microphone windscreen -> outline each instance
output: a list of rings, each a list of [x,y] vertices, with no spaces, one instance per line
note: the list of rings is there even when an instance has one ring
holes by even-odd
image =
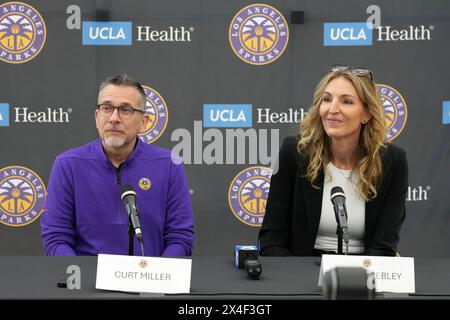
[[[122,201],[127,195],[132,195],[136,196],[136,193],[131,185],[122,185],[121,188],[120,195],[121,193],[121,197]]]
[[[373,272],[360,267],[336,267],[325,273],[323,287],[322,286],[323,293],[323,297],[328,300],[358,300],[363,299],[372,300],[375,296],[375,276]]]
[[[341,196],[345,198],[345,196],[344,192],[342,188],[338,186],[336,186],[331,189],[331,197],[332,199],[337,196]]]

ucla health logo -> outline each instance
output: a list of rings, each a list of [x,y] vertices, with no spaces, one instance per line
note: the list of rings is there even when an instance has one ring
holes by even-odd
[[[450,124],[450,101],[443,101],[442,106],[442,123],[445,124]],[[1,122],[0,120],[0,124],[1,126]],[[1,113],[1,108],[0,111]],[[1,103],[0,105],[1,107]]]
[[[391,26],[379,26],[375,28],[370,22],[345,22],[343,23],[324,23],[324,32],[323,36],[324,46],[368,46],[372,45],[373,40],[378,42],[415,41],[431,40],[431,34],[435,28],[433,25],[428,26],[422,25],[418,26],[410,25],[402,29],[398,29]],[[375,31],[375,40],[373,37]]]
[[[243,170],[237,174],[229,186],[228,197],[229,207],[238,220],[250,226],[256,227],[260,227],[264,218],[267,199],[270,187],[270,182],[272,171],[270,168],[259,166],[255,166]]]
[[[33,171],[25,167],[19,166],[11,166],[0,169],[0,222],[6,225],[14,227],[21,227],[29,224],[33,222],[43,213],[46,190],[45,186],[41,178]]]
[[[3,126],[9,126],[9,104],[7,103],[0,103],[0,127]]]
[[[33,59],[40,53],[44,46],[46,38],[46,28],[44,20],[38,11],[33,7],[27,4],[20,2],[8,2],[0,5],[0,60],[13,64],[18,64],[27,62]]]
[[[387,125],[386,141],[391,141],[398,137],[403,130],[405,126],[407,119],[407,108],[405,100],[399,92],[395,89],[387,85],[383,84],[377,84],[377,89],[381,97],[382,106],[384,107],[385,114],[385,118]]]
[[[242,60],[250,64],[257,65],[263,65],[271,63],[280,57],[288,45],[289,35],[288,26],[284,17],[278,10],[271,6],[264,4],[252,4],[241,9],[234,17],[229,28],[229,38],[230,44],[235,54]]]
[[[132,22],[107,22],[87,21],[83,21],[82,26],[82,44],[85,45],[132,45]]]
[[[162,96],[154,89],[150,87],[143,85],[144,90],[146,94],[147,99],[146,104],[146,113],[149,118],[145,131],[140,133],[139,136],[141,140],[149,144],[157,140],[162,134],[165,130],[168,122],[168,108],[166,103]]]
[[[368,46],[372,45],[372,30],[368,27],[366,22],[359,23],[324,23],[324,46]]]
[[[204,104],[203,117],[204,127],[252,127],[252,104]]]

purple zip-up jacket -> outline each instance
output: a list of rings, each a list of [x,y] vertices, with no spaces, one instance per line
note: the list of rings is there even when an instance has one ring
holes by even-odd
[[[111,254],[127,255],[129,243],[128,227],[129,221],[124,205],[120,197],[120,186],[126,184],[132,185],[137,194],[137,204],[140,214],[140,221],[144,244],[145,256],[188,256],[192,254],[193,240],[193,214],[189,190],[183,167],[172,162],[171,154],[169,150],[146,144],[139,139],[133,152],[127,160],[121,165],[118,171],[107,158],[102,147],[101,138],[88,144],[68,151],[56,157],[49,180],[46,204],[47,210],[41,216],[41,234],[46,254],[55,256]],[[140,245],[134,237],[134,255],[141,255]],[[146,189],[145,181],[150,181],[150,188]]]

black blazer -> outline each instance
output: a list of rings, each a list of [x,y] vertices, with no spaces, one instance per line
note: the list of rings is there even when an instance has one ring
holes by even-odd
[[[308,162],[298,153],[297,148],[298,137],[288,137],[284,141],[280,150],[278,162],[279,166],[277,174],[272,175],[265,215],[259,234],[260,255],[275,256],[312,256],[320,222],[323,188],[323,171],[318,178],[316,184],[320,189],[313,188],[310,182],[304,177]],[[378,193],[377,197],[365,203],[365,255],[380,255],[391,256],[395,255],[401,226],[405,217],[405,202],[408,185],[408,168],[405,151],[389,144],[382,156],[383,167],[381,183],[377,189]]]

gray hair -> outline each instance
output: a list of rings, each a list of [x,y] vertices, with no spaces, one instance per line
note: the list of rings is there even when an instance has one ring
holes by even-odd
[[[120,85],[125,86],[133,87],[134,88],[138,91],[141,98],[141,106],[145,112],[146,96],[145,92],[141,84],[129,76],[123,73],[114,77],[110,77],[101,83],[99,89],[99,94],[107,85],[111,85],[109,84],[120,86]]]

